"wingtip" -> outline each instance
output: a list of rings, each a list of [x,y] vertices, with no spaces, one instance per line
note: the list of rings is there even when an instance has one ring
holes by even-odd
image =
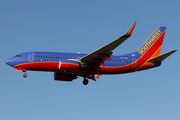
[[[174,50],[173,49],[173,53],[179,50],[176,50],[178,49]]]
[[[130,37],[132,35],[137,22],[134,22],[133,24],[124,36],[125,37]]]
[[[173,53],[179,50],[176,49],[171,51],[169,51]]]

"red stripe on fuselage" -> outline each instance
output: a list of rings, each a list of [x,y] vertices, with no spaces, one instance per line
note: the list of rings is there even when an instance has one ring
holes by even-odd
[[[29,63],[25,63],[14,66],[16,68],[22,68],[27,70],[42,71],[52,71],[60,69],[58,68],[59,62],[31,62]]]
[[[42,71],[58,71],[61,69],[66,70],[66,69],[77,70],[79,69],[79,65],[70,63],[63,63],[62,62],[61,67],[59,70],[59,62],[54,62],[56,61],[52,62],[53,61],[49,62],[51,61],[47,62],[33,62],[21,64],[14,66],[16,68],[22,68],[27,70]]]

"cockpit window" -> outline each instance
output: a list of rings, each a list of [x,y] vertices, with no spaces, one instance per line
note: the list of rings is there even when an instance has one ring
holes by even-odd
[[[13,56],[16,57],[21,57],[21,55],[15,55],[17,56]]]

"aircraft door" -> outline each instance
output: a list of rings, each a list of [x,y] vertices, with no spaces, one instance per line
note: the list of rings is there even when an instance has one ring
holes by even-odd
[[[132,67],[135,68],[136,68],[137,64],[136,62],[136,58],[132,58]]]
[[[28,55],[28,61],[34,61],[34,53],[33,52],[29,52]]]
[[[61,66],[61,61],[59,59],[59,65],[58,67],[60,70]]]

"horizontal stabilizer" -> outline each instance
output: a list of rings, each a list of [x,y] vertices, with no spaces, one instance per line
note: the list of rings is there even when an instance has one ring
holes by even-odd
[[[172,54],[178,50],[173,50],[171,51],[156,57],[148,60],[147,62],[155,63],[163,61],[165,59]]]

